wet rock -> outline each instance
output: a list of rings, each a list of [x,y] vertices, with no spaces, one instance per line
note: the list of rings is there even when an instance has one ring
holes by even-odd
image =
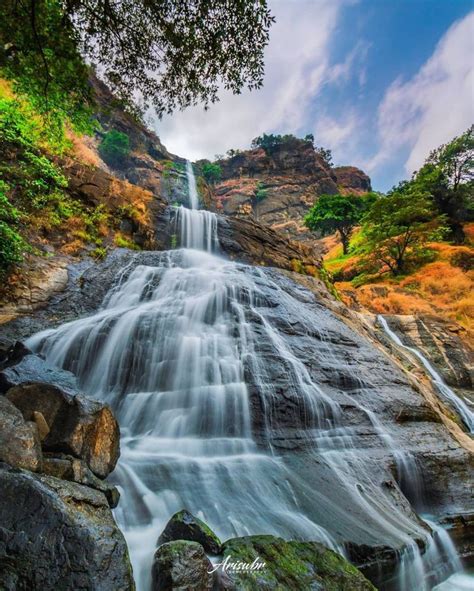
[[[78,393],[78,386],[76,378],[71,372],[53,367],[40,357],[30,353],[22,357],[18,362],[10,365],[0,372],[0,393],[4,393],[12,387],[33,382],[42,382],[54,385],[70,393]]]
[[[372,546],[350,542],[345,545],[345,549],[350,560],[368,579],[377,585],[379,584],[383,585],[384,582],[395,576],[399,563],[399,554],[392,547],[381,545]]]
[[[465,513],[467,514],[449,515],[442,519],[441,524],[447,529],[451,539],[455,545],[464,565],[470,568],[474,568],[474,513]]]
[[[229,218],[219,217],[218,232],[220,247],[230,258],[254,264],[281,268],[292,271],[297,271],[311,275],[316,273],[317,268],[320,264],[319,258],[315,258],[310,249],[303,244],[291,241],[277,232],[253,219]]]
[[[42,441],[46,438],[50,431],[50,429],[42,413],[34,410],[33,415],[33,420],[37,427],[40,440]]]
[[[104,478],[114,469],[119,456],[119,428],[112,412],[109,407],[97,401],[90,400],[78,395],[73,395],[48,384],[35,383],[16,386],[9,390],[5,396],[22,412],[25,420],[33,420],[35,412],[41,412],[50,430],[43,442],[43,450],[48,451],[69,453],[76,457],[84,460],[95,475]]]
[[[12,469],[4,464],[0,464],[0,568],[0,588],[9,591],[41,589],[56,589],[116,591],[134,591],[134,586],[126,542],[115,524],[105,496],[101,493],[85,486],[55,478]]]
[[[71,481],[91,487],[102,492],[106,497],[110,507],[115,508],[118,504],[120,497],[120,493],[116,487],[101,479],[94,475],[84,461],[62,453],[59,457],[57,457],[46,454],[43,460],[43,464],[42,473],[58,478]]]
[[[170,591],[174,590],[199,591],[212,591],[214,578],[211,573],[212,565],[206,555],[202,546],[198,542],[178,540],[163,544],[156,550],[152,570],[152,591]]]
[[[219,554],[221,550],[221,543],[219,539],[203,521],[195,517],[186,510],[182,510],[172,516],[158,540],[158,545],[176,540],[185,540],[197,542],[201,544],[206,552],[213,554]]]
[[[39,435],[35,424],[25,420],[21,412],[8,400],[0,395],[0,461],[5,462],[16,468],[23,468],[34,472],[40,470],[42,466],[42,455]]]
[[[403,343],[419,350],[434,366],[440,373],[448,385],[469,390],[474,390],[474,352],[464,337],[465,329],[453,321],[449,321],[439,317],[427,315],[391,315],[386,317],[390,326],[400,337]]]
[[[18,363],[27,355],[32,353],[21,341],[17,341],[12,345],[7,345],[0,353],[0,370],[2,370]]]
[[[427,422],[442,423],[441,416],[425,403],[423,405],[402,407],[396,414],[395,420],[397,423],[414,422]]]
[[[343,591],[375,591],[375,587],[367,580],[359,570],[337,553],[316,542],[287,541],[274,536],[262,535],[231,539],[223,545],[223,563],[219,570],[225,568],[236,591],[249,591],[255,589],[261,589],[267,591],[285,589],[308,589],[326,591],[332,590]],[[253,565],[250,569],[244,565]]]

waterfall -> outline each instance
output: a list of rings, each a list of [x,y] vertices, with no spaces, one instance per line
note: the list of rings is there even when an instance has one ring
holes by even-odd
[[[188,159],[186,165],[186,172],[188,184],[188,188],[190,209],[195,210],[199,209],[199,200],[196,181],[192,164]]]
[[[399,591],[413,591],[404,582],[416,581],[417,589],[425,589],[426,568],[415,539],[433,540],[428,529],[417,519],[381,461],[381,454],[393,455],[399,447],[369,407],[380,388],[361,371],[363,359],[373,359],[374,350],[353,341],[353,334],[308,292],[272,270],[235,263],[218,256],[217,221],[215,214],[197,210],[198,198],[191,163],[187,165],[191,209],[177,208],[176,226],[181,248],[161,253],[132,253],[98,313],[32,336],[26,344],[55,365],[73,371],[86,394],[106,401],[113,407],[121,427],[121,457],[113,477],[123,495],[115,516],[128,542],[138,590],[149,590],[151,565],[158,536],[171,515],[184,507],[207,522],[222,539],[245,534],[275,534],[287,538],[317,540],[344,553],[346,540],[372,545],[389,544],[402,550]],[[308,347],[312,356],[303,363],[301,347]],[[351,366],[345,347],[349,345],[356,362]],[[330,380],[317,379],[318,372],[329,372]]]
[[[427,359],[418,349],[405,345],[398,336],[389,326],[387,321],[382,315],[378,315],[378,320],[385,332],[396,345],[408,351],[417,357],[425,368],[431,377],[432,382],[437,390],[441,395],[459,414],[471,434],[474,433],[474,413],[460,397],[456,395],[454,391],[449,387]]]

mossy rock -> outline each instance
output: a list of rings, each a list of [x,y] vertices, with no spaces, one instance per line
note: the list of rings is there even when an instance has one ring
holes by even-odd
[[[197,542],[203,546],[204,550],[210,554],[216,555],[221,553],[221,542],[214,532],[201,520],[186,510],[181,510],[172,516],[158,540],[158,545],[166,543],[175,540],[185,540]]]
[[[152,571],[152,591],[211,591],[214,584],[214,578],[211,573],[212,569],[211,563],[207,557],[202,546],[196,542],[179,540],[162,544],[155,553]]]
[[[252,571],[227,571],[234,585],[235,591],[252,591],[256,589],[278,591],[296,590],[301,591],[376,591],[375,587],[364,577],[360,571],[339,554],[316,542],[287,541],[270,535],[260,535],[231,539],[223,545],[223,561],[240,562],[251,564],[257,559],[265,564],[264,568]]]

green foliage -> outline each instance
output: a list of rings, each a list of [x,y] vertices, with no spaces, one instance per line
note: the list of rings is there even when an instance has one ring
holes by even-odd
[[[242,150],[238,149],[228,149],[226,153],[227,158],[232,158],[242,153]]]
[[[441,239],[445,230],[443,224],[444,218],[438,215],[430,195],[422,192],[416,187],[409,185],[394,190],[390,195],[377,198],[373,203],[370,209],[363,218],[363,232],[366,242],[366,248],[368,253],[367,262],[380,269],[387,268],[395,275],[399,275],[407,271],[408,265],[421,264],[429,253],[426,248],[427,242]]]
[[[305,217],[305,224],[311,231],[320,231],[322,235],[327,235],[338,231],[342,243],[344,255],[348,253],[349,243],[350,237],[354,228],[359,222],[364,212],[373,198],[372,194],[365,198],[350,195],[346,196],[338,194],[332,195],[327,194],[320,196],[318,200]]]
[[[206,162],[202,165],[201,172],[202,170],[202,175],[208,183],[213,184],[220,180],[222,172],[221,166],[215,163]]]
[[[331,167],[333,163],[332,156],[332,152],[330,149],[326,149],[323,147],[315,147],[315,151],[324,161],[327,165],[327,166]]]
[[[114,129],[107,132],[99,145],[99,154],[106,163],[114,167],[120,167],[125,163],[130,153],[130,145],[128,136],[124,133]]]
[[[297,139],[294,135],[290,134],[280,135],[263,133],[263,135],[257,137],[252,140],[251,145],[252,148],[260,148],[264,149],[267,153],[271,153],[275,148],[284,143],[293,140]]]
[[[432,151],[429,157],[422,168],[414,174],[412,179],[406,183],[407,186],[414,187],[431,195],[440,213],[445,215],[450,229],[450,238],[457,243],[464,243],[465,237],[462,223],[474,219],[474,126],[471,126],[465,133]]]
[[[107,249],[104,247],[99,246],[92,251],[91,250],[91,255],[94,259],[98,260],[102,260],[106,257],[107,253]]]
[[[128,239],[120,234],[116,234],[114,241],[116,246],[120,248],[125,248],[135,250],[139,250],[139,246],[134,242],[133,241]]]
[[[12,266],[21,262],[23,258],[23,252],[27,249],[27,245],[19,233],[17,229],[20,219],[20,215],[17,209],[13,207],[8,198],[7,194],[9,190],[9,186],[4,182],[0,180],[0,278],[4,276],[9,271]]]
[[[74,30],[70,21],[64,18],[64,4],[58,0],[47,0],[20,2],[13,0],[4,0],[0,5],[0,70],[3,76],[13,81],[15,92],[23,97],[27,97],[33,110],[46,119],[49,135],[58,139],[63,138],[63,123],[68,118],[80,131],[90,128],[90,90],[87,83],[88,69],[79,52],[79,36]]]
[[[255,200],[258,202],[262,201],[266,198],[268,194],[268,190],[265,188],[263,183],[262,182],[258,182],[254,195],[255,195]]]
[[[208,105],[218,100],[218,92],[223,87],[238,94],[244,86],[254,90],[263,84],[263,53],[269,37],[268,32],[273,21],[265,0],[253,0],[245,2],[197,2],[186,0],[179,2],[151,2],[147,0],[123,0],[119,2],[91,2],[87,0],[64,1],[60,0],[2,0],[0,7],[0,67],[12,79],[18,81],[18,87],[34,99],[39,111],[48,110],[61,121],[62,116],[73,117],[89,99],[87,80],[88,70],[81,55],[94,67],[98,67],[115,94],[133,109],[136,95],[143,97],[144,107],[153,104],[159,115],[202,102]]]

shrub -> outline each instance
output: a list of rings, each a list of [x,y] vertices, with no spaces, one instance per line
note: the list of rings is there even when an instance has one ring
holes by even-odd
[[[7,196],[8,185],[0,180],[0,277],[4,275],[12,266],[21,262],[23,258],[23,252],[26,248],[26,244],[16,228],[19,221],[19,213],[11,204]]]
[[[124,164],[130,153],[130,145],[128,136],[126,134],[116,130],[111,130],[106,133],[99,146],[99,152],[104,161],[114,167],[119,167]]]
[[[259,182],[254,193],[256,201],[258,202],[262,201],[267,197],[268,193],[267,189],[265,188],[264,187],[263,183]]]
[[[211,184],[215,184],[221,177],[222,172],[221,168],[218,164],[212,163],[204,163],[202,166],[202,174],[206,181]]]

